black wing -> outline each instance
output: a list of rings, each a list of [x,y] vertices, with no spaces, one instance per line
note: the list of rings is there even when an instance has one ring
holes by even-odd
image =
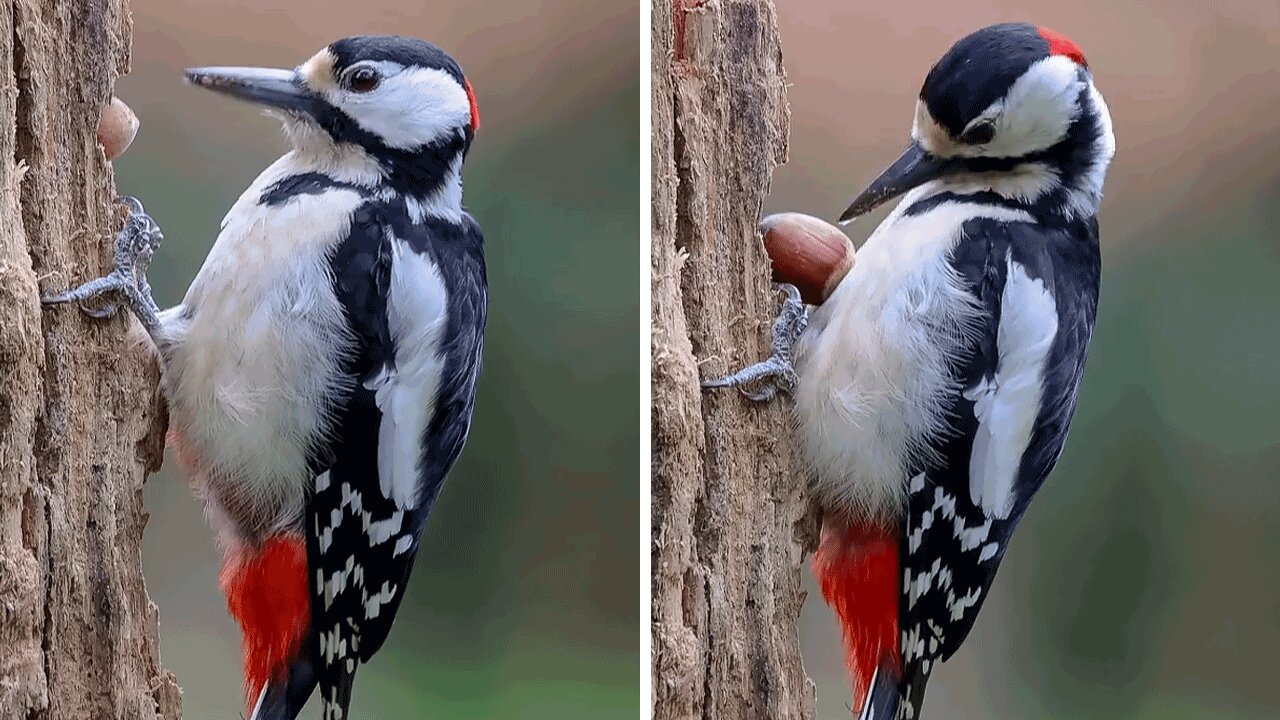
[[[1065,443],[1096,312],[1100,264],[1096,223],[1090,219],[1057,231],[1030,224],[977,219],[965,223],[964,237],[953,252],[951,264],[983,306],[983,324],[977,329],[970,353],[957,361],[954,371],[961,387],[950,403],[949,415],[956,432],[940,443],[938,463],[918,468],[910,482],[907,530],[900,549],[904,573],[899,619],[904,676],[902,716],[917,717],[932,665],[951,656],[967,636],[985,599],[1012,532],[1030,500],[1055,465]]]
[[[335,426],[308,504],[307,545],[313,591],[311,654],[326,702],[344,701],[357,662],[367,661],[384,643],[405,590],[423,527],[447,473],[459,455],[469,431],[486,317],[486,290],[481,236],[477,224],[465,213],[461,224],[433,219],[412,223],[402,203],[370,202],[355,212],[349,236],[331,258],[335,292],[346,313],[355,347],[346,367],[353,386],[341,407],[334,408]],[[417,292],[422,269],[442,286],[443,313],[432,319],[414,312],[432,303],[405,303],[406,295]],[[389,481],[387,444],[398,438],[397,452],[417,452],[410,493]],[[408,448],[391,403],[415,418],[412,408],[428,408],[418,425],[410,425]],[[405,376],[424,373],[417,362],[434,349],[430,383],[413,386]],[[439,322],[426,346],[423,323]],[[424,387],[434,387],[434,393],[413,394]]]

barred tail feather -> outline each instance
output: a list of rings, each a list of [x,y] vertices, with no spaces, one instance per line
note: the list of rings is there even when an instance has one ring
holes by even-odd
[[[344,672],[331,682],[321,682],[321,691],[323,706],[321,716],[322,720],[348,720],[349,708],[354,677],[354,672]]]

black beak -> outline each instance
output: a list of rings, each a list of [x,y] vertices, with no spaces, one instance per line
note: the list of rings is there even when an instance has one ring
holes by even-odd
[[[927,153],[914,139],[900,157],[862,192],[840,216],[839,222],[843,224],[920,185],[944,175],[951,169],[951,163],[947,160]]]
[[[309,114],[316,99],[316,95],[306,88],[295,71],[278,69],[239,67],[207,67],[187,69],[186,78],[189,83],[265,107],[291,112]]]

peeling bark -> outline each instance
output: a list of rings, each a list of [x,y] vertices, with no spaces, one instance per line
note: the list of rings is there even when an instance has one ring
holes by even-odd
[[[767,335],[776,306],[767,261],[755,229],[774,167],[785,161],[788,126],[785,86],[774,6],[769,0],[670,0],[653,4],[652,108],[653,480],[653,673],[655,718],[806,720],[814,716],[815,696],[800,659],[797,622],[804,596],[799,578],[803,559],[816,543],[817,526],[792,444],[785,401],[757,407],[734,392],[700,393],[698,377],[722,374],[767,356]]]
[[[42,310],[37,298],[108,271],[111,242],[120,224],[111,169],[96,141],[94,128],[116,77],[128,68],[131,22],[125,0],[0,0],[0,248],[0,514],[0,717],[30,720],[179,718],[181,694],[172,676],[159,665],[156,609],[147,595],[141,571],[140,543],[146,519],[142,503],[142,480],[160,465],[166,420],[157,392],[158,370],[153,358],[126,335],[130,317],[94,322],[73,309]]]

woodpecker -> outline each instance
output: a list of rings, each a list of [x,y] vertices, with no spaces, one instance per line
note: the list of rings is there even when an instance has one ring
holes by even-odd
[[[793,287],[774,331],[775,357],[706,386],[765,382],[765,398],[780,388],[793,394],[801,448],[824,519],[813,567],[825,599],[839,617],[853,688],[853,708],[861,719],[918,719],[930,672],[959,649],[983,604],[1014,527],[1061,455],[1075,405],[1098,304],[1100,256],[1096,215],[1114,143],[1109,113],[1081,50],[1062,34],[1028,24],[998,24],[962,38],[930,69],[918,99],[907,151],[857,197],[839,219],[845,223],[900,195],[903,199],[860,248],[852,267],[821,305],[807,313]]]
[[[360,36],[332,42],[294,70],[212,66],[186,71],[188,82],[262,107],[281,121],[292,149],[258,176],[225,216],[217,239],[180,305],[160,311],[152,299],[144,272],[162,234],[137,201],[127,198],[128,216],[117,240],[112,274],[45,300],[46,304],[96,300],[87,313],[104,317],[126,304],[148,332],[159,354],[171,426],[170,444],[205,506],[224,556],[219,582],[243,636],[246,703],[250,720],[294,719],[318,684],[326,720],[347,718],[355,670],[383,646],[403,595],[427,516],[469,433],[487,310],[482,234],[462,203],[462,164],[479,124],[475,95],[455,59],[426,41],[396,36]]]

